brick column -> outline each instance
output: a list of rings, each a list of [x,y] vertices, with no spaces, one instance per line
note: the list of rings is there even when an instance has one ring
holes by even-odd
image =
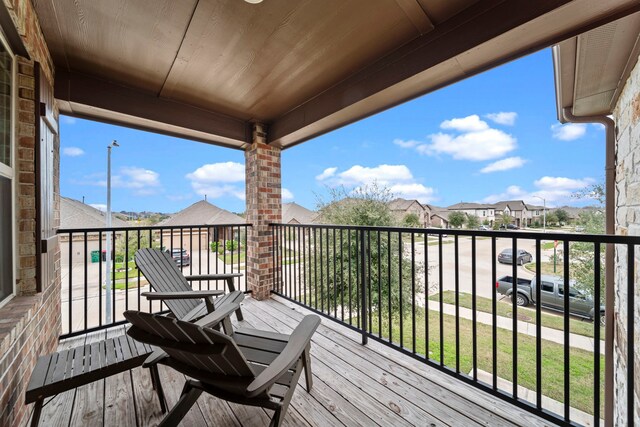
[[[269,224],[281,222],[281,165],[280,148],[266,145],[266,133],[264,125],[255,122],[253,127],[252,138],[252,144],[246,149],[245,156],[246,180],[246,220],[254,226],[248,228],[246,267],[247,288],[253,291],[253,297],[260,300],[268,298],[273,287],[274,263],[272,252],[272,234]]]

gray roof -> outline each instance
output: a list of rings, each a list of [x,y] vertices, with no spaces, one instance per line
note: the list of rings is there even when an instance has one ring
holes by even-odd
[[[60,199],[60,228],[65,229],[106,228],[106,213],[89,205],[77,200],[61,196]],[[117,217],[112,212],[112,227],[128,227],[131,225]]]
[[[449,210],[458,210],[479,209],[491,209],[495,206],[490,204],[470,203],[461,202],[456,204],[452,205],[447,208]]]
[[[158,225],[167,226],[200,225],[225,224],[246,224],[245,219],[226,210],[220,208],[204,200],[197,202],[159,223]]]
[[[526,204],[527,209],[530,210],[541,210],[545,209],[545,207],[543,206],[534,205],[530,204]],[[546,208],[546,210],[549,210],[551,208],[547,207]]]
[[[306,208],[293,202],[289,203],[282,204],[282,223],[288,224],[294,222],[300,224],[309,224],[313,223],[316,218],[318,214],[317,213]]]
[[[419,205],[420,207],[424,209],[424,206],[418,201],[414,199],[409,200],[401,198],[397,198],[388,203],[389,208],[393,211],[401,211],[403,212],[410,208],[411,205],[415,203]]]
[[[521,200],[515,200],[511,201],[501,201],[494,204],[493,207],[497,210],[503,211],[508,205],[510,211],[521,211],[525,209],[526,208],[526,204]]]
[[[432,212],[431,217],[436,216],[438,216],[448,221],[449,217],[449,214],[453,211],[450,211],[446,209],[439,209]]]

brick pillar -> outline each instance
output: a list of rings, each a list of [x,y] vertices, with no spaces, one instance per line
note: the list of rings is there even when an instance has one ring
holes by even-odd
[[[281,165],[280,148],[266,145],[266,133],[264,125],[255,122],[253,127],[252,138],[252,143],[245,151],[246,185],[246,220],[254,226],[248,228],[246,267],[247,288],[253,291],[253,297],[260,300],[268,298],[273,287],[274,268],[272,250],[272,232],[268,224],[281,222]]]

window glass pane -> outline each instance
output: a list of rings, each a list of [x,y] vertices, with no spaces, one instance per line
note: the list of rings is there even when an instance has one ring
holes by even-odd
[[[11,186],[11,180],[0,175],[0,302],[13,293],[13,262],[12,239],[12,218],[11,211],[12,207]]]
[[[541,282],[541,287],[542,291],[549,292],[553,292],[553,284],[548,282]]]
[[[2,43],[0,43],[0,162],[11,167],[11,131],[12,127],[11,120],[11,111],[12,103],[11,98],[12,92],[11,88],[12,84],[12,58]]]

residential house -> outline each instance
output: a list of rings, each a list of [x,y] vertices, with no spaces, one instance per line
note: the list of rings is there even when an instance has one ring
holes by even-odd
[[[634,245],[640,232],[640,174],[636,168],[639,143],[638,100],[640,96],[638,58],[639,10],[635,0],[509,1],[493,2],[433,0],[392,2],[338,1],[306,2],[265,1],[256,5],[237,0],[219,8],[216,2],[173,1],[107,2],[64,0],[6,0],[0,4],[0,136],[0,350],[0,425],[21,426],[27,423],[33,408],[24,401],[25,390],[37,356],[55,351],[61,334],[60,205],[60,114],[118,124],[240,150],[245,155],[247,243],[246,276],[255,307],[277,307],[280,302],[265,302],[279,286],[270,224],[281,222],[281,152],[309,139],[555,43],[554,56],[558,118],[563,122],[601,122],[607,138],[607,232],[618,241]],[[640,294],[638,268],[640,252],[626,247],[607,252],[604,409],[607,426],[638,424],[639,392],[634,366],[639,366]],[[420,411],[432,402],[436,414],[423,412],[404,422],[445,418],[451,424],[531,421],[570,424],[573,420],[508,395],[511,390],[493,390],[470,376],[459,382],[454,373],[438,391],[452,392],[457,405],[441,405],[451,394],[405,404]],[[129,395],[117,417],[121,425],[140,423],[133,405],[145,404]],[[357,416],[385,417],[390,399],[374,403],[367,393],[360,393],[368,411]],[[452,366],[433,368],[423,363],[417,368],[398,367],[411,383],[418,371],[432,370],[428,383]],[[108,407],[96,406],[105,398],[78,399],[102,424]],[[336,351],[319,364],[330,369],[338,352],[353,342],[332,331]],[[60,396],[64,405],[44,407],[61,415],[67,407],[80,411],[73,393]],[[397,397],[415,395],[415,388],[406,393],[390,392],[394,408]],[[337,372],[330,383],[349,385]],[[477,418],[488,408],[493,417]],[[294,310],[276,310],[280,318]],[[407,411],[390,411],[399,417]],[[393,360],[393,350],[383,356]],[[73,412],[81,420],[86,414]]]
[[[449,220],[448,218],[451,211],[449,211],[446,209],[437,209],[432,211],[430,219],[431,223],[430,227],[445,228],[449,228]]]
[[[544,213],[549,214],[550,210],[544,206],[533,205],[531,204],[526,204],[526,225],[530,226],[537,221],[542,226],[544,219]]]
[[[294,202],[288,203],[282,203],[282,224],[313,224],[318,214]]]
[[[235,240],[239,242],[244,240],[244,229],[236,226],[247,224],[244,218],[212,204],[206,200],[200,200],[157,224],[162,227],[167,227],[162,232],[161,246],[168,248],[183,247],[181,248],[194,247],[192,242],[197,242],[197,247],[206,250],[211,242],[224,242],[228,240]]]
[[[456,204],[455,204],[448,207],[447,210],[452,211],[459,211],[467,215],[472,215],[478,217],[481,224],[486,222],[493,227],[495,220],[495,205],[488,204],[474,203],[469,203],[461,202]]]
[[[91,258],[92,253],[99,252],[105,252],[106,237],[107,233],[95,231],[88,231],[85,239],[84,235],[76,233],[72,234],[61,234],[59,238],[60,242],[60,249],[61,263],[64,265],[69,263],[70,261],[75,264],[81,264],[90,259],[95,262],[95,256]],[[106,223],[106,213],[80,201],[62,196],[60,196],[60,228],[65,229],[97,229],[104,228]],[[112,227],[116,228],[123,227],[121,228],[132,226],[125,221],[121,220],[117,215],[112,214]],[[116,233],[116,239],[123,233]],[[68,244],[71,235],[72,245]]]
[[[522,200],[514,200],[512,201],[501,201],[493,204],[495,210],[496,216],[500,214],[505,214],[513,218],[512,223],[519,227],[527,227],[528,223],[529,216],[527,206]]]
[[[431,210],[429,206],[425,204],[421,204],[418,200],[409,200],[401,198],[397,198],[389,202],[389,207],[399,224],[402,224],[406,217],[412,214],[417,216],[421,227],[429,227],[430,225]]]

